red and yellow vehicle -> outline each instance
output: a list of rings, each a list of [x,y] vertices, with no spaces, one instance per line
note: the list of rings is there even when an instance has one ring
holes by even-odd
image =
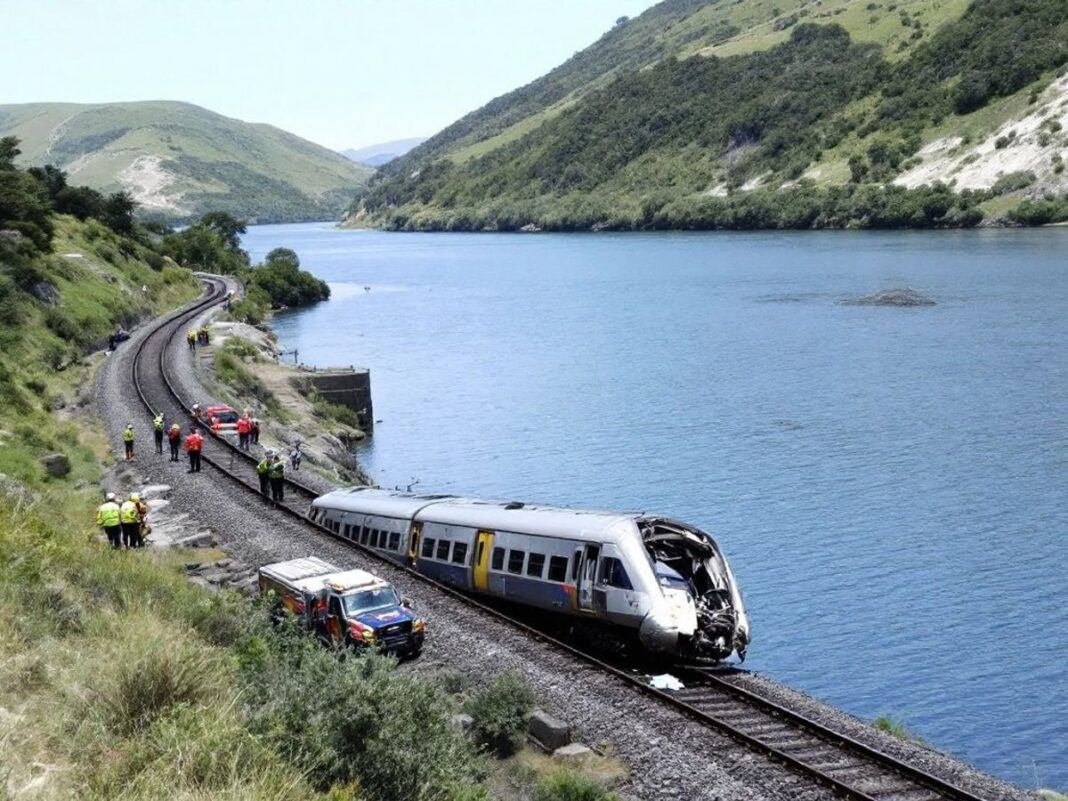
[[[425,621],[415,616],[407,602],[401,601],[392,585],[368,572],[359,569],[343,570],[314,556],[263,566],[259,571],[258,582],[261,595],[272,595],[277,602],[279,615],[287,611],[329,646],[379,647],[386,651],[414,657],[421,652],[425,636]]]

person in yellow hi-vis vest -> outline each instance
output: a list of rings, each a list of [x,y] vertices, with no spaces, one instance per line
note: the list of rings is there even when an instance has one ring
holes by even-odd
[[[106,534],[110,545],[114,548],[119,548],[121,544],[120,535],[121,531],[120,522],[120,508],[116,501],[116,494],[108,492],[105,498],[105,502],[98,507],[96,521]]]
[[[164,414],[158,413],[153,420],[153,428],[156,454],[163,454],[164,423]]]
[[[134,431],[132,425],[128,424],[124,430],[122,435],[124,444],[125,456],[125,461],[130,461],[134,459]]]
[[[121,504],[119,516],[121,528],[122,543],[126,548],[137,547],[140,540],[140,517],[136,502],[128,499]]]

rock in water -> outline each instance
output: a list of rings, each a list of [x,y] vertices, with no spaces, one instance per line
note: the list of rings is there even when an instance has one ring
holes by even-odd
[[[65,454],[59,453],[51,453],[40,458],[40,462],[51,477],[61,478],[71,473],[71,465],[69,459]]]
[[[884,290],[860,297],[841,301],[845,305],[885,306],[904,307],[935,306],[936,302],[912,289],[904,288]]]

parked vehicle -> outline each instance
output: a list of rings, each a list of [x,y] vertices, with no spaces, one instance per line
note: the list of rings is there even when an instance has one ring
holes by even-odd
[[[750,640],[749,622],[740,588],[722,551],[711,535],[691,525],[656,515],[584,510],[365,488],[338,489],[314,500],[308,516],[343,537],[442,582],[479,595],[490,596],[571,618],[572,622],[635,635],[643,647],[652,652],[702,660],[723,660],[735,652],[743,660]]]
[[[324,643],[335,646],[378,647],[386,651],[413,657],[421,652],[425,636],[425,621],[415,616],[407,602],[400,599],[392,585],[368,572],[359,569],[343,570],[314,556],[263,566],[257,575],[260,595],[274,595],[279,616],[288,610],[302,625],[315,632]]]
[[[226,404],[215,404],[208,407],[204,414],[205,421],[210,425],[215,427],[215,422],[218,422],[217,430],[231,431],[236,430],[236,425],[240,415],[230,406]]]

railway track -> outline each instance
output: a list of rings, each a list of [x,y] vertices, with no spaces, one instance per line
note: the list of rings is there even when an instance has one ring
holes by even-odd
[[[833,729],[730,681],[729,673],[715,668],[685,668],[677,673],[686,683],[685,689],[670,691],[651,687],[643,676],[626,672],[569,643],[549,635],[467,595],[395,563],[307,518],[305,511],[318,492],[288,477],[285,482],[289,499],[281,503],[268,500],[259,491],[252,467],[257,460],[202,425],[207,435],[203,460],[209,467],[256,496],[261,502],[299,520],[305,525],[395,569],[403,570],[416,580],[476,608],[538,640],[545,641],[667,705],[844,798],[865,801],[987,801],[981,797],[929,773],[916,766]],[[206,288],[204,298],[157,322],[137,347],[132,368],[133,385],[149,414],[179,408],[186,414],[191,404],[180,394],[167,369],[170,346],[184,324],[224,297],[227,286],[218,278],[202,277]]]

